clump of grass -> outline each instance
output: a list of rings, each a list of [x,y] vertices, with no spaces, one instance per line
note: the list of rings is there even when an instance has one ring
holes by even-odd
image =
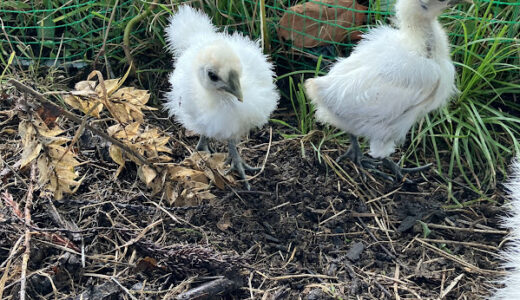
[[[304,80],[302,74],[296,83],[293,77],[288,77],[289,92],[288,97],[296,119],[296,125],[290,125],[288,121],[277,119],[272,119],[273,122],[280,124],[294,131],[296,134],[283,134],[287,138],[291,138],[299,136],[304,136],[313,130],[315,126],[314,113],[314,107],[306,97],[303,86]]]
[[[305,136],[315,129],[316,124],[314,116],[315,109],[313,105],[306,96],[304,89],[304,81],[305,79],[304,74],[308,73],[312,73],[315,77],[322,73],[320,69],[322,57],[319,57],[315,70],[299,71],[286,74],[278,77],[277,81],[287,78],[288,82],[288,94],[282,92],[282,95],[289,100],[296,120],[296,125],[290,125],[287,121],[276,119],[272,119],[273,122],[280,124],[294,131],[296,134],[283,134],[287,138],[291,138],[301,136]],[[297,81],[293,78],[297,75]]]
[[[270,119],[274,123],[279,124],[288,129],[291,133],[282,132],[281,135],[285,138],[291,139],[294,138],[300,138],[302,142],[301,147],[302,156],[305,157],[304,143],[308,142],[317,155],[318,162],[322,163],[322,149],[325,144],[331,140],[335,140],[340,142],[344,142],[344,132],[328,126],[318,129],[315,117],[315,107],[307,97],[305,93],[304,86],[305,74],[312,74],[314,77],[325,74],[320,70],[322,59],[321,55],[316,65],[316,69],[291,72],[278,77],[277,81],[287,79],[288,83],[288,94],[282,91],[283,99],[288,99],[295,119],[293,122],[279,119]]]
[[[520,26],[513,17],[520,12],[519,6],[504,6],[500,11],[492,1],[488,3],[478,3],[464,15],[464,21],[457,15],[448,15],[453,45],[457,45],[453,51],[453,58],[458,70],[458,85],[461,93],[448,106],[437,113],[426,118],[424,123],[412,134],[413,140],[406,156],[416,158],[420,151],[426,156],[433,154],[437,162],[438,173],[447,180],[450,194],[453,180],[460,175],[475,192],[482,194],[496,187],[497,181],[505,175],[510,156],[520,151],[519,139],[520,135],[520,105],[514,101],[520,90],[520,67],[518,63],[520,47],[518,30],[512,32],[511,28]],[[455,203],[461,204],[452,196]]]

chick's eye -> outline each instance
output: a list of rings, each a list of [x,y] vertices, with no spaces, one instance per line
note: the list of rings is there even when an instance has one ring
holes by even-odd
[[[210,71],[208,73],[208,78],[209,76],[210,80],[215,82],[219,80],[218,74],[217,76],[214,72]]]

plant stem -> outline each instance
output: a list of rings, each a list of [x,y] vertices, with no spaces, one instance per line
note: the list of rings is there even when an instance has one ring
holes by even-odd
[[[136,16],[129,21],[125,28],[123,38],[123,49],[125,53],[126,59],[127,57],[127,62],[130,66],[130,74],[134,77],[136,73],[136,69],[134,61],[130,49],[130,35],[135,25],[141,21],[148,16],[155,7],[158,1],[159,0],[153,0],[149,7],[142,13]]]

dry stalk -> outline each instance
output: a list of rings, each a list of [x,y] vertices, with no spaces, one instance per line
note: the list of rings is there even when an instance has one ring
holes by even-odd
[[[4,272],[1,278],[0,279],[0,299],[4,299],[1,297],[3,296],[3,292],[5,289],[5,285],[7,281],[9,278],[9,272],[12,260],[18,251],[18,248],[21,243],[23,239],[23,236],[20,236],[20,237],[15,243],[11,249],[5,265]]]
[[[414,238],[414,240],[419,242],[426,247],[442,256],[451,260],[465,267],[467,271],[474,273],[486,275],[502,275],[506,273],[503,271],[492,270],[482,269],[469,263],[462,259],[456,256],[446,252],[428,243],[423,240],[418,238]]]
[[[507,235],[509,231],[505,230],[501,230],[491,229],[487,230],[483,229],[468,228],[462,227],[449,226],[440,224],[436,224],[428,223],[427,226],[431,228],[443,229],[447,229],[457,231],[462,231],[476,233],[494,234],[503,235]]]
[[[457,284],[464,276],[464,273],[463,273],[459,275],[450,283],[446,290],[442,291],[442,292],[439,298],[442,299],[444,299],[447,295]]]
[[[34,182],[36,182],[36,168],[34,162],[31,165],[31,178],[27,192],[26,200],[25,204],[24,213],[25,224],[26,224],[24,245],[25,249],[22,259],[21,284],[20,282],[20,300],[25,300],[26,292],[27,270],[27,266],[30,255],[30,251],[31,231],[28,225],[32,223],[31,218],[31,211],[33,199],[34,186]]]

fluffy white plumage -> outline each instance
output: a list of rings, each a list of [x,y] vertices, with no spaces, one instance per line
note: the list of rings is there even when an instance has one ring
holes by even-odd
[[[238,139],[244,136],[253,128],[262,126],[267,122],[271,113],[276,107],[279,95],[273,82],[273,68],[257,43],[242,35],[237,33],[230,35],[226,33],[218,32],[208,16],[201,12],[185,5],[180,7],[176,14],[171,18],[170,23],[166,30],[166,37],[169,48],[175,56],[175,69],[169,78],[172,88],[167,95],[167,101],[165,105],[171,115],[187,128],[201,135],[220,140]],[[237,96],[225,91],[211,88],[211,84],[206,77],[208,70],[221,77],[225,83],[229,72],[233,70],[237,72],[244,102],[237,101]]]
[[[331,124],[351,134],[367,138],[370,142],[370,155],[375,158],[385,158],[394,152],[396,146],[404,141],[407,133],[413,124],[428,113],[443,106],[456,91],[454,83],[455,70],[450,57],[448,39],[436,17],[453,2],[436,0],[397,0],[396,11],[397,28],[382,25],[370,31],[356,47],[350,56],[337,62],[326,76],[307,80],[305,86],[308,95],[317,108],[316,115],[319,121]]]
[[[496,291],[490,300],[515,300],[520,299],[520,157],[513,161],[511,178],[507,187],[509,191],[510,199],[511,211],[509,215],[503,219],[504,227],[510,229],[510,240],[506,245],[505,250],[501,253],[505,261],[504,267],[510,270],[509,274],[501,280],[501,283],[505,285],[505,287]]]

